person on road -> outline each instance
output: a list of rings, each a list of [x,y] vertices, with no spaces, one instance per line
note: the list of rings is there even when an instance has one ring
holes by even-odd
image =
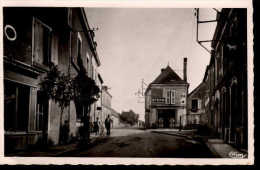
[[[101,121],[99,127],[100,125],[100,136],[104,136],[105,134],[105,130],[103,129],[105,129],[103,121]]]
[[[109,114],[105,120],[105,125],[107,132],[108,137],[110,135],[111,121]]]
[[[94,123],[94,131],[97,136],[99,133],[99,124],[98,117]]]

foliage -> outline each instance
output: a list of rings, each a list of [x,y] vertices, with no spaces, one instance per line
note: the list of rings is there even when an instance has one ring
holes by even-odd
[[[84,105],[88,106],[97,101],[100,96],[99,95],[100,90],[98,86],[96,85],[95,81],[84,74],[84,71],[83,73],[79,73],[73,80],[74,90],[74,99],[78,102],[82,103]]]
[[[127,111],[129,112],[122,112],[120,115],[120,119],[124,122],[129,123],[131,125],[135,125],[138,121],[139,115],[134,112],[131,110]]]
[[[58,70],[58,66],[50,63],[50,68],[46,75],[40,84],[41,86],[41,91],[45,94],[46,98],[54,100],[58,104],[61,109],[60,124],[60,142],[62,142],[62,130],[65,128],[62,128],[62,117],[64,109],[70,104],[70,101],[74,100],[75,103],[80,104],[80,106],[86,108],[86,113],[88,113],[91,104],[98,100],[99,96],[100,88],[96,85],[95,81],[87,76],[85,71],[80,71],[75,78],[71,78],[70,76],[63,73]],[[89,133],[88,125],[89,123],[88,116],[81,111],[77,111],[77,115],[83,119],[85,129],[84,132]],[[87,136],[84,133],[83,136]]]
[[[60,72],[57,65],[51,64],[50,65],[50,70],[48,71],[46,76],[40,84],[41,86],[41,90],[43,91],[47,98],[52,99],[57,103],[59,104],[59,107],[63,108],[67,107],[70,103],[71,100],[74,100],[83,104],[84,105],[88,106],[98,100],[99,96],[100,89],[99,88],[96,84],[94,80],[86,76],[85,72],[81,73],[80,73],[74,78],[70,78],[70,76]]]
[[[69,76],[64,74],[59,71],[57,65],[51,64],[50,65],[50,69],[47,73],[43,80],[40,84],[41,86],[41,90],[43,91],[47,98],[54,100],[55,103],[58,103],[60,108],[63,109],[67,107],[70,103],[70,102],[73,98],[74,94],[73,88],[73,84]]]

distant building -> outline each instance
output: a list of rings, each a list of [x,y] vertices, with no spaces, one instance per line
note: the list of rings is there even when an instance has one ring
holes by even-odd
[[[111,109],[111,113],[112,125],[111,127],[113,128],[117,128],[121,127],[120,116],[120,114],[113,109]]]
[[[207,90],[204,82],[202,82],[190,93],[188,95],[188,103],[187,108],[188,106],[187,121],[187,125],[188,125],[193,128],[195,128],[199,125],[206,125],[208,121],[207,116],[205,110],[205,99],[206,101],[205,94]]]
[[[100,115],[99,120],[100,120],[104,123],[107,116],[109,115],[112,121],[111,127],[114,128],[118,127],[120,126],[120,122],[119,113],[113,109],[111,103],[112,99],[112,95],[110,94],[108,90],[109,88],[106,86],[102,86],[102,101],[101,99],[102,105],[102,115]]]
[[[187,58],[184,58],[184,78],[182,79],[174,72],[170,66],[168,66],[165,68],[161,69],[161,74],[152,82],[149,85],[145,92],[145,126],[148,128],[172,128],[182,126],[186,126],[187,102],[187,97],[189,84],[187,82],[187,77],[186,73],[187,65]]]

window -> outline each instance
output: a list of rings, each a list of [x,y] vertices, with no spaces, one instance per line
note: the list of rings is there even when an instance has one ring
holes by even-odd
[[[51,60],[51,55],[52,37],[52,29],[47,25],[38,19],[34,18],[33,22],[34,24],[34,56],[33,54],[34,59],[34,63],[47,66],[50,64]]]
[[[175,90],[171,90],[171,104],[175,104]]]
[[[48,100],[43,94],[41,91],[38,91],[37,94],[37,103],[36,120],[36,130],[41,131],[44,129],[44,125],[46,125],[47,120],[46,120],[48,113],[49,104],[48,106]]]
[[[167,90],[166,95],[166,104],[170,104],[170,103],[171,99],[170,101],[171,95],[171,91],[169,90]]]
[[[196,99],[192,99],[192,106],[191,110],[193,111],[197,111],[198,109],[198,100]]]
[[[175,90],[170,90],[169,88],[166,92],[166,104],[175,104]]]
[[[4,85],[4,129],[7,131],[27,131],[28,127],[29,111],[29,103],[30,87],[16,83],[9,81],[5,80]]]

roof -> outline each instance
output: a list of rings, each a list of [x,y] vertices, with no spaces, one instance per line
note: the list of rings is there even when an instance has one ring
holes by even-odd
[[[189,93],[188,96],[188,97],[192,95],[192,94],[196,92],[200,89],[201,89],[201,86],[202,88],[204,84],[203,80],[196,88],[192,90],[193,91]]]
[[[96,61],[98,66],[102,65],[101,64],[100,60],[98,55],[94,44],[95,44],[95,40],[94,42],[92,35],[91,37],[90,30],[91,30],[89,24],[88,20],[86,16],[86,12],[84,8],[80,8],[80,11],[82,16],[83,22],[85,25],[86,26],[82,28],[84,29],[86,36],[87,34],[87,38],[90,44],[90,46],[94,55],[94,57]]]
[[[187,84],[187,82],[181,79],[175,71],[168,65],[164,70],[163,68],[160,74],[151,84]]]
[[[188,83],[180,78],[176,72],[168,65],[166,68],[161,69],[161,72],[159,76],[157,76],[157,77],[154,81],[149,84],[145,91],[145,96],[149,90],[150,89],[152,84],[187,84],[188,86]]]

